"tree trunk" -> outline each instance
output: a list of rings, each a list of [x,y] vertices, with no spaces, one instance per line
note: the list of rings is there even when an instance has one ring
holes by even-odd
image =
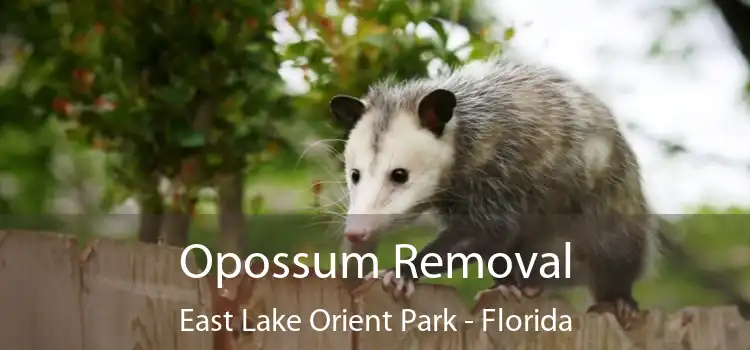
[[[161,237],[162,243],[173,246],[184,247],[188,246],[188,236],[192,214],[197,199],[187,195],[181,195],[176,198],[176,203],[174,203],[172,209],[164,216],[161,231]]]
[[[244,256],[246,248],[245,244],[246,224],[243,207],[244,199],[244,189],[242,176],[239,172],[234,174],[221,176],[217,179],[218,191],[219,211],[220,245],[222,252],[238,254]]]
[[[165,215],[162,230],[162,242],[174,246],[185,247],[188,243],[188,234],[193,210],[197,201],[193,194],[198,188],[206,176],[203,167],[204,158],[199,154],[195,154],[181,160],[181,168],[174,184],[180,192],[176,199],[169,213]],[[216,108],[216,101],[210,98],[200,97],[194,101],[196,108],[195,117],[192,124],[194,130],[201,133],[207,141]]]
[[[139,201],[141,209],[139,232],[139,241],[147,243],[157,243],[159,238],[160,231],[162,223],[162,217],[164,213],[164,205],[162,197],[158,190],[158,177],[149,180],[147,184],[144,184],[143,192]]]

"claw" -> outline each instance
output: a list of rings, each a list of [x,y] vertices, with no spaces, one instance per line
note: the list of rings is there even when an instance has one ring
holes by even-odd
[[[382,279],[381,286],[385,291],[389,291],[396,300],[404,298],[410,298],[415,290],[415,283],[413,280],[406,278],[397,278],[394,270],[381,270],[376,274]],[[374,272],[371,272],[362,279],[367,282],[377,279]]]
[[[396,271],[386,271],[383,276],[383,280],[382,285],[384,290],[389,291],[396,300],[405,298],[407,299],[411,297],[415,290],[415,284],[413,280],[405,278],[397,278],[395,272]]]
[[[415,284],[413,281],[409,281],[407,284],[406,295],[407,298],[410,298],[413,294],[415,291]]]
[[[377,271],[377,277],[375,271],[371,272],[364,276],[361,283],[354,290],[351,294],[356,298],[361,298],[371,286],[375,283],[375,280],[380,279],[385,272],[385,270]]]
[[[634,306],[625,300],[619,299],[613,303],[600,303],[592,305],[587,311],[587,313],[600,313],[598,314],[609,313],[614,315],[618,322],[624,330],[629,330],[641,319],[641,312]]]
[[[486,295],[492,293],[497,292],[506,300],[512,297],[515,298],[515,292],[510,290],[515,287],[503,285],[495,285],[487,289],[480,291],[475,297],[475,301],[478,301]]]
[[[366,281],[374,279],[379,279],[375,277],[376,271],[373,271],[364,276],[363,280]],[[380,270],[376,272],[378,276],[383,276],[386,272],[386,270]]]
[[[479,300],[487,294],[497,291],[504,299],[509,300],[514,299],[519,302],[527,298],[530,299],[539,296],[543,290],[541,287],[528,287],[520,288],[514,285],[510,285],[496,284],[489,288],[479,292],[475,297],[475,301]]]
[[[395,274],[395,272],[391,271],[384,271],[383,273],[383,277],[382,282],[383,286],[387,288],[388,286],[392,285],[395,279],[396,279]]]
[[[528,298],[535,298],[541,295],[543,291],[543,287],[535,287],[527,286],[521,289],[524,295]]]
[[[616,303],[616,313],[617,317],[624,329],[630,329],[636,322],[639,318],[639,311],[634,307],[630,304],[623,300],[618,300]]]

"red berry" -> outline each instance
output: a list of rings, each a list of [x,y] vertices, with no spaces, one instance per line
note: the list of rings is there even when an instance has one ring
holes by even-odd
[[[110,111],[116,108],[116,104],[108,100],[101,97],[98,97],[94,102],[95,106],[96,106],[101,110],[106,111]]]
[[[71,109],[70,103],[67,99],[60,97],[56,97],[52,102],[52,109],[60,113],[66,114],[66,115],[70,113]]]
[[[333,30],[333,25],[332,21],[328,18],[322,18],[320,21],[320,25],[329,32]]]

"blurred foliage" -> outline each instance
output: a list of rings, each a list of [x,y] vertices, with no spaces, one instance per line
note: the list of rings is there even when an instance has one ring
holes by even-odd
[[[427,62],[438,59],[452,66],[462,63],[455,51],[448,48],[446,29],[437,16],[449,17],[478,29],[488,25],[471,16],[474,4],[470,1],[363,1],[358,3],[314,1],[267,3],[252,1],[226,2],[177,1],[160,2],[108,0],[74,1],[8,1],[0,6],[0,22],[10,38],[22,41],[13,45],[11,63],[21,68],[7,78],[0,93],[0,111],[3,130],[14,128],[33,133],[53,117],[65,131],[69,141],[81,143],[107,154],[112,180],[105,203],[108,208],[132,196],[154,196],[158,175],[179,183],[193,194],[212,180],[217,173],[252,171],[267,168],[288,169],[297,159],[299,134],[288,135],[293,125],[303,125],[305,134],[335,133],[328,122],[327,102],[334,93],[361,94],[372,81],[391,75],[402,78],[427,75]],[[302,69],[311,86],[308,94],[294,99],[284,91],[284,83],[277,70],[284,59]],[[465,47],[473,59],[499,51],[499,43],[488,41],[485,30],[472,35]],[[274,16],[285,15],[287,24],[303,39],[280,46],[273,39],[275,32]],[[438,40],[424,38],[404,29],[408,24],[426,22],[438,33]],[[356,31],[345,34],[344,21],[356,21]],[[44,168],[43,161],[29,163],[30,167]]]
[[[17,47],[14,57],[21,68],[0,95],[1,114],[9,116],[1,124],[32,128],[52,117],[59,119],[70,141],[83,143],[107,153],[120,195],[110,201],[116,203],[145,190],[153,192],[155,174],[180,181],[194,190],[220,172],[240,172],[248,162],[263,162],[265,153],[285,148],[275,129],[293,116],[278,70],[280,62],[268,33],[273,30],[272,18],[276,7],[252,1],[229,2],[173,1],[155,3],[146,1],[24,1],[6,2],[2,14],[8,33],[23,40],[26,45]]]
[[[640,9],[643,17],[650,17],[650,21],[657,25],[657,35],[650,39],[650,45],[647,51],[647,57],[668,62],[697,62],[702,54],[715,51],[715,40],[701,41],[695,34],[696,26],[708,18],[727,31],[728,41],[733,45],[736,52],[746,63],[750,63],[750,58],[747,54],[747,43],[750,37],[747,31],[739,28],[749,21],[750,4],[742,0],[715,1],[709,0],[686,0],[670,3],[658,3],[648,4]],[[668,156],[687,156],[699,163],[712,163],[730,168],[745,169],[750,175],[750,161],[742,159],[735,159],[718,154],[703,152],[688,146],[683,140],[676,140],[650,133],[638,125],[630,123],[628,128],[657,146]],[[746,106],[750,107],[750,74],[739,93]],[[738,8],[743,10],[728,17],[726,11],[732,12]]]
[[[15,127],[8,126],[0,128],[0,169],[4,170],[0,179],[0,213],[38,213],[39,208],[44,208],[48,199],[54,192],[56,184],[55,179],[46,168],[40,168],[40,164],[50,164],[54,155],[53,149],[56,139],[48,126],[42,126],[34,130],[26,130]],[[21,200],[9,200],[21,196]]]
[[[657,37],[653,39],[647,53],[651,56],[669,59],[686,60],[692,58],[696,51],[696,43],[692,42],[685,42],[675,45],[674,39],[673,35],[690,23],[694,15],[702,11],[711,10],[711,5],[710,1],[702,0],[692,0],[677,4],[664,5],[664,4],[655,5],[652,10],[664,17],[663,28]]]
[[[684,34],[683,30],[689,32],[694,28],[690,28],[695,22],[705,20],[708,15],[724,29],[727,29],[728,39],[735,47],[746,63],[750,63],[750,59],[747,54],[747,44],[750,39],[746,30],[745,24],[750,18],[750,3],[743,0],[686,0],[667,4],[659,4],[655,3],[643,14],[648,15],[655,14],[662,18],[660,32],[652,41],[648,51],[649,56],[661,59],[681,61],[687,61],[693,59],[697,53],[702,50],[714,51],[714,47],[701,47],[700,43],[690,34],[679,37],[678,34]],[[750,75],[744,86],[743,96],[744,102],[750,105]],[[707,45],[714,45],[711,40]]]
[[[329,116],[328,103],[335,94],[363,95],[369,85],[378,80],[390,77],[401,79],[428,76],[430,64],[436,63],[442,67],[459,65],[468,60],[486,57],[491,54],[502,52],[502,42],[491,40],[488,36],[490,23],[485,23],[469,15],[474,7],[473,2],[429,1],[360,1],[358,7],[346,1],[336,1],[337,7],[322,1],[310,1],[300,8],[290,10],[286,20],[294,28],[299,39],[285,46],[284,57],[293,63],[291,67],[301,70],[305,80],[310,86],[309,91],[295,101],[295,110],[302,121],[321,115]],[[457,47],[452,47],[448,41],[448,30],[459,21],[478,31],[468,31],[468,41]],[[427,38],[416,33],[415,24],[428,24],[435,35]],[[322,130],[324,136],[338,138],[342,136],[333,124],[319,124],[328,130]],[[333,149],[340,150],[340,141]],[[314,35],[305,35],[311,31]]]

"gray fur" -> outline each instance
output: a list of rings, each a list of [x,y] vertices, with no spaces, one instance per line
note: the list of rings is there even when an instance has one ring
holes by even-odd
[[[437,211],[443,227],[435,242],[423,252],[505,253],[562,252],[562,242],[572,242],[574,257],[574,279],[560,284],[590,285],[597,302],[632,301],[632,285],[644,272],[655,252],[657,222],[652,217],[642,189],[639,165],[610,110],[592,93],[554,69],[498,58],[492,58],[474,67],[464,67],[434,79],[418,79],[401,82],[388,80],[373,85],[363,99],[370,110],[377,110],[378,127],[372,130],[377,134],[388,132],[390,121],[401,110],[415,116],[421,99],[436,88],[447,89],[455,94],[457,103],[446,140],[453,140],[454,162],[442,176],[440,190],[432,195],[431,208]],[[593,139],[611,151],[602,168],[587,162],[586,151]],[[534,276],[526,281],[505,281],[500,283],[549,286],[557,283]],[[613,276],[622,279],[622,283],[612,283]]]
[[[573,209],[572,202],[590,201],[597,191],[608,191],[597,196],[595,212],[603,210],[608,206],[619,214],[646,214],[648,210],[641,188],[639,168],[633,153],[619,131],[617,123],[606,106],[592,94],[560,73],[549,68],[527,65],[513,61],[497,58],[488,60],[487,70],[480,75],[472,74],[471,70],[461,69],[442,77],[401,82],[384,81],[373,86],[363,99],[378,110],[379,126],[374,133],[387,133],[390,118],[400,109],[415,114],[420,100],[433,89],[442,88],[454,92],[458,101],[454,114],[455,164],[445,176],[445,188],[450,192],[436,194],[436,205],[446,214],[466,215],[477,223],[490,221],[508,209],[500,193],[532,200],[536,211],[551,214],[569,214]],[[592,135],[599,135],[610,141],[614,152],[609,168],[605,172],[592,174],[587,170],[582,157],[583,148]],[[443,207],[445,200],[454,203],[452,208]]]

